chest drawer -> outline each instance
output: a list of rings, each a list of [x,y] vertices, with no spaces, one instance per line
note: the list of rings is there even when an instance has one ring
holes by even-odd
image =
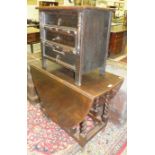
[[[46,38],[47,40],[51,41],[65,45],[73,47],[75,47],[75,35],[73,34],[66,34],[62,31],[57,32],[54,30],[50,30],[52,29],[45,28],[45,32]]]
[[[45,24],[52,25],[62,26],[67,27],[72,27],[76,28],[77,27],[78,19],[78,13],[76,11],[72,11],[66,10],[68,11],[56,11],[46,12],[45,17]]]
[[[76,60],[76,55],[70,52],[64,52],[63,49],[59,48],[61,47],[58,48],[54,46],[51,46],[47,44],[45,44],[45,55],[52,57],[52,61],[53,60],[61,64],[63,63],[65,66],[65,64],[67,65],[68,63],[68,68],[71,68],[75,70],[74,68]]]

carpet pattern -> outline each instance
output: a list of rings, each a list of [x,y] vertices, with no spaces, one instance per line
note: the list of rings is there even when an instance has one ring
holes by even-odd
[[[50,120],[41,112],[39,104],[33,105],[28,102],[28,118],[27,122],[28,126],[27,132],[28,154],[31,155],[117,155],[125,144],[126,144],[126,124],[120,127],[114,125],[113,123],[109,122],[106,127],[105,131],[101,131],[90,141],[86,144],[84,148],[82,148],[63,130],[60,127]],[[88,123],[88,126],[91,127],[91,123]],[[91,122],[91,120],[88,121]]]

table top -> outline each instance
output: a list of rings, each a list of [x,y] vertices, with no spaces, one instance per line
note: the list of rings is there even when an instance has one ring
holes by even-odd
[[[27,27],[27,34],[36,33],[40,33],[40,30],[36,28],[32,27]]]
[[[38,61],[34,61],[31,63],[30,64],[51,78],[53,78],[58,81],[64,84],[72,89],[81,93],[83,93],[83,95],[85,95],[90,98],[93,99],[98,96],[102,94],[107,91],[111,90],[114,87],[119,83],[123,81],[123,78],[119,76],[106,72],[104,76],[99,74],[98,70],[95,70],[82,76],[82,85],[80,86],[75,85],[74,77],[72,76],[74,76],[73,72],[63,67],[62,66],[50,61],[46,61],[48,65],[47,70],[42,69],[42,65],[41,60]]]
[[[41,7],[36,7],[36,9],[42,10],[46,10],[44,11],[49,10],[77,10],[78,11],[86,9],[93,10],[109,11],[114,11],[114,9],[110,8],[105,8],[90,6],[39,6]]]

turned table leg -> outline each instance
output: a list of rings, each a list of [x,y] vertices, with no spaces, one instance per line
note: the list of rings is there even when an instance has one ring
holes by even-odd
[[[32,53],[34,53],[33,44],[30,44],[31,52]]]
[[[84,137],[86,133],[87,124],[86,121],[87,120],[83,120],[79,125],[80,136]]]
[[[108,121],[109,115],[109,95],[106,95],[105,100],[105,102],[103,106],[103,112],[101,116],[103,122],[106,123]]]

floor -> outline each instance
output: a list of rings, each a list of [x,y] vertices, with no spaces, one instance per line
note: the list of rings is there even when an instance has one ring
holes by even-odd
[[[40,52],[41,48],[40,50],[40,43],[35,43],[37,44],[33,44],[34,52],[35,53],[36,53]],[[27,45],[27,51],[30,55],[31,51],[30,45]]]
[[[121,76],[123,76],[125,79],[123,84],[121,88],[122,91],[126,92],[127,86],[126,76],[127,72],[126,74],[127,67],[126,66],[127,60],[127,56],[125,53],[124,55],[120,55],[119,57],[112,59],[108,59],[106,69],[107,71],[118,75]],[[34,52],[35,50],[34,54],[31,54],[30,49],[29,45],[27,48],[28,50],[28,62],[29,62],[40,59],[40,44],[36,44],[35,46],[34,44]],[[94,152],[94,154],[93,153],[93,151],[89,153],[89,149],[92,149],[89,147],[95,147],[95,145],[90,144],[90,146],[89,144],[84,152],[79,152],[75,154],[78,155],[89,155],[93,154],[93,155],[97,154],[95,155],[102,155]],[[127,150],[126,145],[121,152],[118,154],[116,155],[125,155],[127,154]],[[32,155],[43,155],[43,154],[38,152],[37,154],[34,152],[28,151],[29,153],[27,154]],[[106,154],[109,155],[115,155],[113,154]],[[99,146],[96,146],[96,148],[99,148]],[[66,155],[68,155],[67,153]]]

